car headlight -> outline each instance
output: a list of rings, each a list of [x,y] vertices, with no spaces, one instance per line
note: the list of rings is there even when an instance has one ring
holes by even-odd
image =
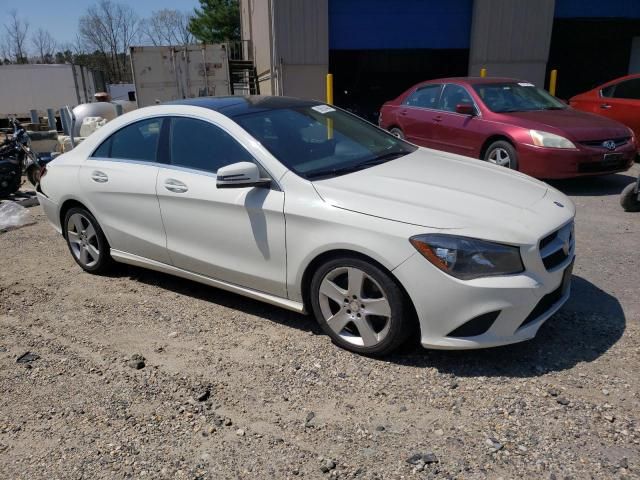
[[[548,132],[541,131],[535,130],[530,130],[530,134],[532,139],[533,144],[540,147],[554,148],[567,149],[576,149],[575,145],[571,141],[564,137]]]
[[[467,280],[482,277],[515,274],[523,272],[524,268],[521,258],[519,248],[472,238],[440,234],[427,234],[411,237],[410,242],[424,257],[436,267],[457,278]]]

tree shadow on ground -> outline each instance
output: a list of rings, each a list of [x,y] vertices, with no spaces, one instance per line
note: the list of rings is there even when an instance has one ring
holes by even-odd
[[[426,350],[415,342],[411,342],[392,355],[379,359],[371,358],[371,362],[383,362],[422,368],[437,368],[440,372],[462,377],[498,376],[513,377],[535,377],[550,372],[567,370],[582,362],[592,362],[608,351],[621,337],[627,325],[623,309],[617,299],[583,278],[573,275],[572,284],[572,296],[565,306],[542,326],[535,338],[527,342],[491,349],[459,351]],[[249,314],[281,325],[319,334],[324,334],[312,316],[298,314],[235,294],[187,280],[135,267],[125,266],[120,273],[141,282]]]

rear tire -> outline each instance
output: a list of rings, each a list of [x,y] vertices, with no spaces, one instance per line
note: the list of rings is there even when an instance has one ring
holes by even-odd
[[[640,200],[638,200],[638,192],[635,191],[636,185],[636,181],[626,186],[624,190],[622,191],[620,199],[620,203],[623,209],[628,212],[640,212]]]
[[[40,169],[38,165],[32,165],[27,169],[26,174],[27,178],[30,183],[35,187],[39,181],[40,179]]]
[[[405,137],[403,131],[399,128],[398,127],[394,127],[389,130],[390,133],[400,139],[403,139],[404,141]]]
[[[102,274],[108,271],[113,265],[113,261],[110,255],[110,247],[106,238],[102,230],[94,216],[85,208],[77,207],[73,207],[66,212],[63,226],[63,232],[69,249],[74,259],[82,269],[90,273],[97,274]]]
[[[349,256],[342,256],[330,260],[323,264],[314,274],[311,281],[311,305],[316,319],[335,344],[347,350],[364,355],[379,356],[387,355],[399,347],[414,330],[411,323],[410,310],[407,306],[403,292],[394,279],[381,268],[360,258]]]
[[[515,170],[519,170],[518,156],[514,146],[507,141],[501,140],[492,143],[487,149],[484,156],[484,161]]]

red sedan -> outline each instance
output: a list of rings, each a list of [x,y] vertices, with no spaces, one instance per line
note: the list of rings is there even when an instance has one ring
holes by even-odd
[[[599,114],[623,123],[634,131],[636,138],[640,135],[640,74],[635,74],[616,79],[582,94],[577,95],[570,99],[570,105],[577,110]]]
[[[530,83],[506,78],[449,78],[423,82],[411,88],[397,98],[383,105],[379,119],[380,126],[418,145],[468,156],[521,171],[534,177],[550,179],[613,173],[627,170],[633,162],[636,152],[635,138],[632,131],[620,123],[595,115],[577,111]]]

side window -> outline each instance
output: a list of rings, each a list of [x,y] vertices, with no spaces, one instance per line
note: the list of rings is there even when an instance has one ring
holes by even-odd
[[[234,139],[222,129],[208,122],[184,117],[172,117],[170,149],[172,165],[215,173],[221,167],[243,161],[253,161],[253,157]]]
[[[614,93],[616,86],[615,84],[604,88],[601,91],[601,96],[603,97],[610,98],[614,96]]]
[[[616,85],[616,87],[613,93],[613,98],[632,99],[640,99],[640,78],[624,81]]]
[[[113,134],[99,146],[92,156],[94,157],[156,162],[156,156],[162,123],[162,118],[152,118],[154,119],[143,120],[129,125],[119,130]]]
[[[436,108],[441,85],[437,84],[438,85],[431,85],[420,88],[411,94],[405,99],[404,104],[409,106],[413,106],[427,108]]]
[[[465,88],[459,85],[447,84],[444,89],[439,105],[439,109],[451,112],[455,112],[457,104],[469,104],[473,105],[473,100]]]

